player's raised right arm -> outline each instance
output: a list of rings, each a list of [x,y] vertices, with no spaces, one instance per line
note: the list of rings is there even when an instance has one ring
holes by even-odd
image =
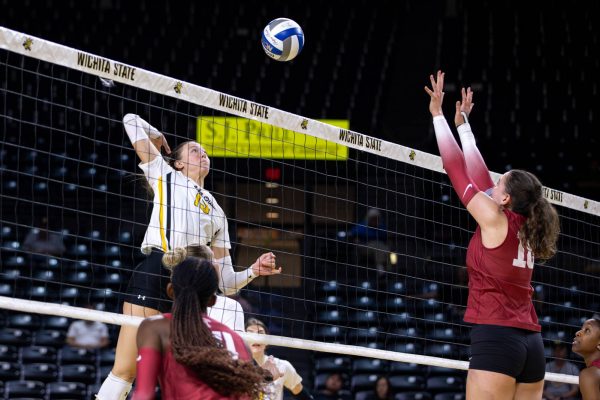
[[[164,137],[159,131],[137,115],[132,113],[124,115],[123,120],[124,128],[136,152],[142,163],[148,163],[155,159],[156,157],[161,155],[154,143]]]
[[[460,139],[468,173],[480,190],[484,191],[489,194],[488,191],[494,187],[494,183],[491,178],[489,171],[481,154],[477,146],[468,118],[474,105],[472,101],[473,93],[470,87],[465,90],[465,87],[461,89],[462,101],[457,101],[456,105],[455,122]]]

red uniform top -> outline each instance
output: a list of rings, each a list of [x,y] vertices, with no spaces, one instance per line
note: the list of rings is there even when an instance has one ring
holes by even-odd
[[[598,368],[600,368],[600,359],[596,359],[598,360],[594,360],[591,364],[590,366],[594,366]]]
[[[208,400],[222,400],[231,399],[231,397],[222,396],[196,377],[194,373],[186,367],[178,363],[175,359],[170,347],[164,349],[160,359],[160,366],[157,372],[162,398],[166,400],[195,400],[199,399]],[[209,327],[215,337],[231,352],[233,357],[241,360],[250,361],[250,355],[241,337],[235,332],[226,326],[211,318],[204,316],[204,321]],[[163,317],[170,318],[172,317],[170,313],[165,313]],[[152,385],[151,391],[153,399],[154,385]],[[148,392],[148,388],[144,388],[143,393]]]
[[[464,320],[471,323],[497,325],[519,328],[537,332],[542,331],[532,301],[533,290],[531,283],[534,261],[531,252],[520,244],[518,233],[525,217],[508,210],[503,210],[508,219],[508,230],[507,237],[501,245],[491,249],[485,248],[482,242],[481,230],[478,226],[468,248],[466,261],[469,277],[469,293],[467,307]]]

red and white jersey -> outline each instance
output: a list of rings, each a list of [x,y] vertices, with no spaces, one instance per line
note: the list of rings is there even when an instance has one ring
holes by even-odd
[[[179,247],[185,247],[191,245],[207,245],[230,249],[231,247],[226,216],[210,192],[200,187],[193,181],[180,172],[175,170],[161,157],[156,157],[151,162],[139,164],[154,192],[153,208],[149,225],[141,246],[142,252],[147,253],[153,248],[159,249],[164,252]]]
[[[481,229],[477,228],[470,242],[467,253],[467,266],[469,277],[469,293],[467,307],[464,320],[471,323],[496,325],[514,327],[539,332],[541,330],[532,300],[533,289],[531,283],[534,263],[534,259],[530,250],[522,245],[518,237],[518,232],[526,218],[509,210],[503,210],[508,219],[508,235],[502,244],[494,248],[485,248],[482,242]]]
[[[195,400],[199,399],[208,400],[225,400],[231,398],[220,395],[203,382],[198,379],[195,374],[186,367],[178,363],[175,359],[170,348],[163,351],[162,364],[159,375],[159,382],[162,398],[166,400]],[[235,332],[219,322],[209,317],[204,317],[204,321],[209,327],[216,338],[223,343],[224,347],[230,351],[233,357],[241,360],[250,361],[251,357],[241,337]],[[169,313],[163,315],[169,319],[173,316]]]

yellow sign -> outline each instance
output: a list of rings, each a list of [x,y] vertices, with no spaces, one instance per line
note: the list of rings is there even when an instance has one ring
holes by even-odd
[[[201,117],[197,121],[197,139],[210,157],[261,158],[284,159],[331,160],[340,161],[348,159],[348,147],[301,133],[288,130],[252,120],[238,117]],[[320,120],[319,121],[344,129],[349,129],[349,120]],[[306,124],[302,123],[302,129],[306,129]]]

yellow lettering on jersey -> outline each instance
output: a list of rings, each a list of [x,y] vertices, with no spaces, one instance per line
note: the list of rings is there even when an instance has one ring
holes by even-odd
[[[210,210],[210,208],[208,204],[202,199],[200,202],[199,207],[205,214],[209,214]]]
[[[201,199],[202,199],[201,194],[199,193],[197,193],[195,198],[194,205],[198,207]]]
[[[163,180],[161,175],[158,179],[158,186],[159,208],[159,222],[161,241],[161,247],[163,252],[167,252],[168,248],[167,249],[167,244],[165,232],[164,217],[163,207],[164,203],[163,198]]]

